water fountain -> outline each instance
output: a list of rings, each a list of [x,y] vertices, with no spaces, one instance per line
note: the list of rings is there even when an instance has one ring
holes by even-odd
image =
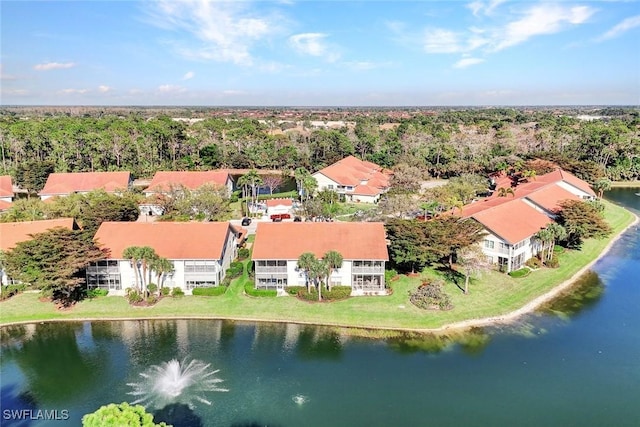
[[[128,393],[136,398],[131,404],[140,404],[146,407],[162,408],[169,404],[176,403],[182,403],[194,408],[196,401],[211,406],[211,402],[204,397],[204,393],[213,391],[224,392],[229,391],[217,385],[224,380],[215,376],[220,370],[209,370],[210,365],[199,360],[181,361],[175,359],[152,366],[139,375],[143,378],[140,382],[127,384],[134,389]]]

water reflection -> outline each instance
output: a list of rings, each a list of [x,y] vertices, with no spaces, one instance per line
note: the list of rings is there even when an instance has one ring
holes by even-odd
[[[595,306],[604,294],[605,288],[604,284],[596,272],[592,271],[588,271],[577,280],[574,285],[554,299],[540,307],[538,311],[544,314],[551,314],[566,319],[574,317],[587,310]]]
[[[71,323],[67,324],[45,324],[31,325],[34,329],[33,333],[29,332],[32,327],[13,326],[3,333],[2,357],[3,363],[14,362],[19,366],[28,384],[29,393],[39,405],[52,405],[64,403],[80,396],[101,382],[105,374],[104,370],[99,368],[109,357],[109,352],[95,344],[91,329],[82,324]],[[12,338],[21,333],[24,337],[18,345]]]

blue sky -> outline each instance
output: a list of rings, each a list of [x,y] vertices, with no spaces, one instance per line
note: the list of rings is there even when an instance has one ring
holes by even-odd
[[[640,3],[635,1],[516,1],[494,0],[450,1],[266,1],[43,1],[0,1],[1,37],[1,105],[198,105],[221,106],[416,106],[515,105],[640,105]]]

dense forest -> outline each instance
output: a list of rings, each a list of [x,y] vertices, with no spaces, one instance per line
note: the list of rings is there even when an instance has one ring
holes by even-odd
[[[0,111],[0,174],[10,174],[20,183],[20,177],[29,170],[80,171],[128,170],[137,178],[149,178],[156,170],[192,170],[222,168],[244,168],[292,170],[301,167],[315,171],[351,154],[389,168],[408,167],[420,169],[424,177],[447,178],[467,173],[487,173],[535,158],[549,160],[591,182],[604,177],[616,181],[640,179],[640,110],[636,108],[591,108],[586,115],[581,109],[543,108],[507,108],[441,109],[406,111],[376,109],[311,111],[307,110],[266,110],[166,109],[88,108],[77,107],[64,110],[5,108]]]

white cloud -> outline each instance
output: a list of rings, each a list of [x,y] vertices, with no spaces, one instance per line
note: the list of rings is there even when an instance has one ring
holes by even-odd
[[[601,35],[597,40],[601,41],[610,39],[615,38],[628,31],[635,28],[640,26],[640,15],[635,15],[637,16],[630,17],[624,20],[610,29],[610,30]]]
[[[86,89],[77,89],[70,88],[66,89],[63,89],[57,92],[60,94],[84,94],[90,92]]]
[[[584,23],[595,13],[595,9],[587,6],[578,6],[568,7],[563,5],[546,3],[541,3],[528,9],[521,18],[509,23],[494,34],[494,45],[493,50],[497,51],[520,44],[535,36],[553,34],[562,31],[570,25],[576,25]]]
[[[187,90],[184,87],[175,85],[165,84],[167,85],[162,85],[158,87],[158,91],[161,93],[165,94],[172,93],[183,93]]]
[[[188,71],[190,72],[185,73],[183,77],[182,76],[182,80],[188,80],[192,79],[195,75],[196,74],[192,71]]]
[[[466,5],[467,8],[471,10],[474,16],[478,16],[482,14],[487,15],[491,15],[496,8],[507,0],[492,0],[488,2],[478,1],[474,1]]]
[[[106,93],[112,90],[112,88],[108,86],[105,85],[101,85],[98,87],[98,91],[101,93]]]
[[[194,47],[192,42],[188,43],[176,41],[172,42],[178,53],[188,58],[202,60],[210,60],[222,62],[229,62],[244,66],[252,65],[254,60],[251,53],[251,49],[255,43],[273,34],[278,29],[276,17],[262,16],[256,16],[249,2],[181,0],[161,0],[143,3],[148,7],[149,23],[176,33],[184,33],[196,39],[198,46]]]
[[[467,67],[485,62],[485,59],[479,58],[474,58],[470,57],[468,58],[464,58],[456,62],[453,66],[455,68],[467,68]]]
[[[64,63],[53,62],[50,62],[46,63],[36,64],[33,68],[36,70],[41,71],[45,71],[57,69],[66,69],[71,68],[76,66],[76,64],[72,62]]]
[[[324,41],[328,36],[327,34],[319,33],[302,33],[289,37],[289,43],[295,51],[301,54],[323,58],[330,62],[336,61],[340,56],[336,48],[331,46]]]
[[[441,29],[426,29],[424,36],[424,50],[428,53],[455,53],[463,51],[463,47],[461,43],[461,35],[452,31]]]
[[[17,77],[13,75],[9,75],[4,73],[3,64],[0,64],[0,80],[4,80],[6,81],[13,80],[17,80]]]
[[[10,95],[18,96],[22,96],[30,94],[27,90],[23,89],[8,89],[2,88],[2,94],[5,95],[12,96]]]

